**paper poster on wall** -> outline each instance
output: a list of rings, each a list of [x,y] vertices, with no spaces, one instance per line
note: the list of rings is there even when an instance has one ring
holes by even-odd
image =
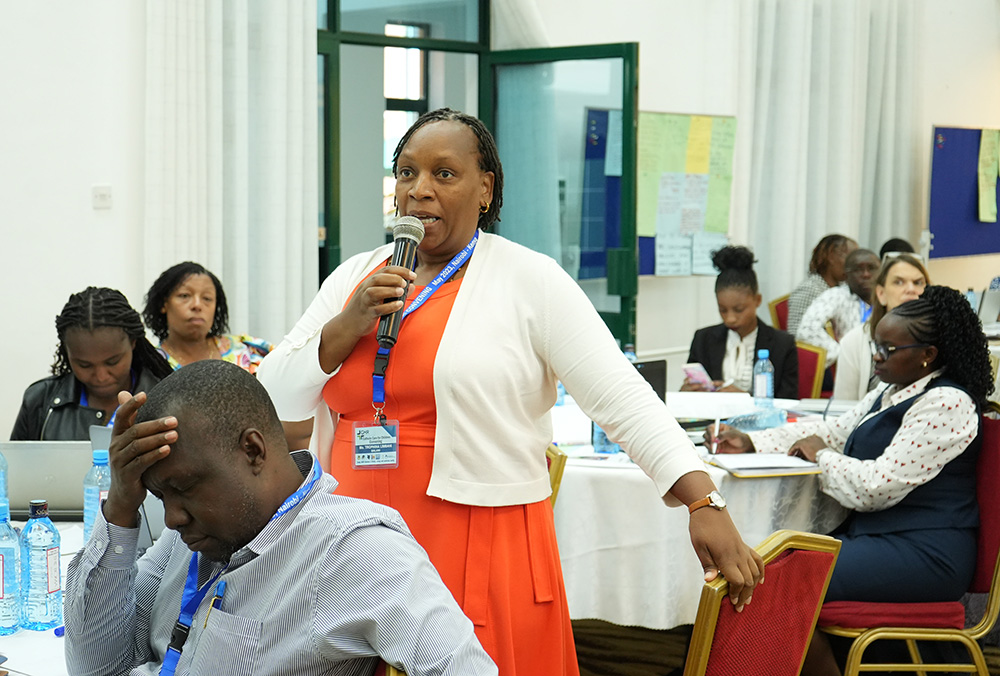
[[[725,245],[728,231],[732,182],[732,159],[735,140],[736,120],[732,117],[725,117],[639,112],[637,169],[637,230],[641,243],[644,238],[655,237],[655,275],[716,274],[697,241],[716,248]],[[679,259],[688,254],[692,257],[686,266]]]

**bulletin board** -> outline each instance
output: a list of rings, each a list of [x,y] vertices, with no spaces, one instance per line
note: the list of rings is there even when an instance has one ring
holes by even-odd
[[[934,127],[933,134],[929,219],[929,227],[932,234],[931,258],[939,258],[1000,252],[1000,226],[997,222],[998,182],[997,146],[1000,135],[996,130],[942,127]]]
[[[637,167],[637,232],[639,236],[639,274],[668,276],[717,273],[710,261],[710,252],[727,245],[732,185],[732,165],[737,120],[730,116],[693,115],[639,112]]]

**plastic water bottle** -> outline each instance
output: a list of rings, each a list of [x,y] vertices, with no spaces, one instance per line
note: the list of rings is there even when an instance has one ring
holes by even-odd
[[[107,497],[111,482],[111,474],[109,464],[109,450],[98,449],[93,451],[93,464],[83,481],[84,499],[84,543],[89,540],[97,513],[101,507],[101,502]]]
[[[637,356],[635,352],[635,346],[630,343],[624,345],[623,349],[623,353],[630,363],[634,364],[638,362]]]
[[[620,446],[609,439],[606,434],[596,423],[592,423],[592,443],[595,453],[608,454],[618,453],[622,450]]]
[[[759,349],[757,355],[757,359],[753,368],[753,393],[755,406],[759,408],[772,408],[774,404],[774,368],[769,359],[769,351],[765,349]]]
[[[976,291],[971,287],[966,291],[965,296],[973,310],[978,312],[978,300]]]
[[[62,601],[59,533],[49,518],[47,500],[31,500],[29,507],[29,519],[20,536],[21,578],[21,600],[20,623],[23,628],[40,631],[51,629],[62,624]]]
[[[0,454],[0,500],[5,500],[9,501],[8,480],[8,464],[1,451]]]
[[[561,381],[557,381],[557,398],[555,404],[557,406],[562,406],[565,402],[566,390],[564,386]]]
[[[754,412],[732,417],[726,420],[726,424],[741,431],[746,432],[757,431],[782,426],[787,422],[787,413],[784,409],[773,407],[758,408]]]
[[[19,590],[20,586],[19,579],[20,572],[18,535],[10,524],[9,503],[6,499],[0,499],[0,635],[8,635],[17,631],[19,627]]]

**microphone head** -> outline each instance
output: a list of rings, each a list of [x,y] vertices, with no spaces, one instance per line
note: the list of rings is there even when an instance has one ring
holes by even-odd
[[[402,216],[397,219],[392,231],[394,241],[403,238],[411,239],[418,244],[423,240],[425,232],[424,226],[420,220],[412,216]]]

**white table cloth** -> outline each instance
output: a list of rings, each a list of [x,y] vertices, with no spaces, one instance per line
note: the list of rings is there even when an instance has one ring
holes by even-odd
[[[567,463],[555,509],[555,523],[570,612],[572,619],[600,619],[621,625],[666,629],[694,622],[703,582],[703,571],[689,541],[687,509],[666,507],[652,482],[636,465],[608,460],[570,459]],[[818,492],[816,475],[757,479],[737,479],[717,467],[705,466],[728,503],[731,515],[746,542],[754,546],[775,530],[784,528],[825,533],[841,522],[847,513],[833,500]]]

